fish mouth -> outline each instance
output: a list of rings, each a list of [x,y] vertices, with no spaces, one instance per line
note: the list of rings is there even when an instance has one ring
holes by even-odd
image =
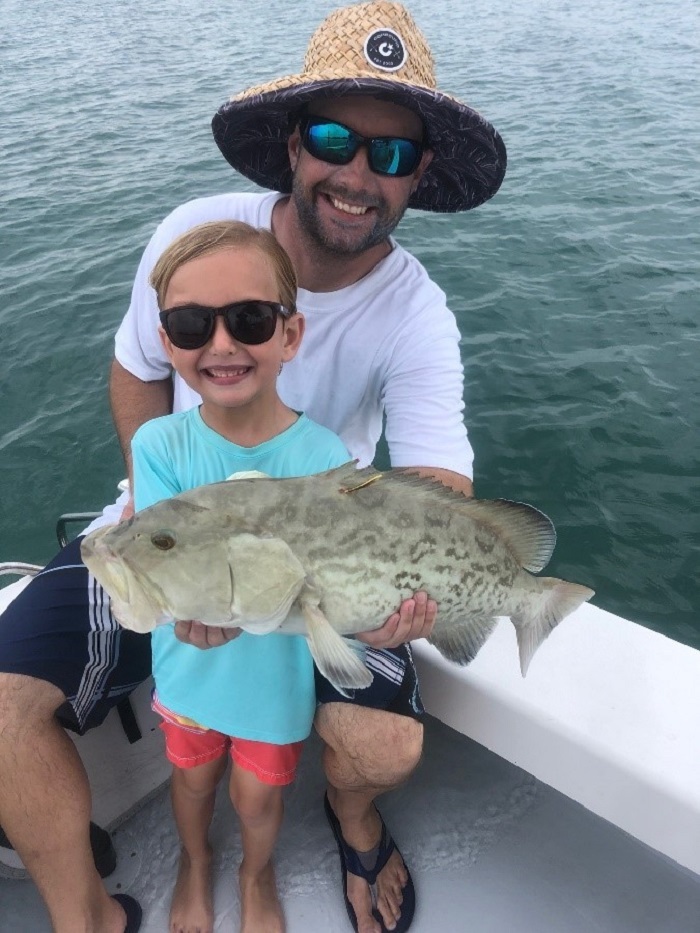
[[[171,618],[164,609],[164,596],[157,588],[154,593],[144,586],[136,568],[131,565],[124,557],[118,555],[104,539],[104,535],[115,526],[107,526],[97,530],[83,540],[81,547],[82,557],[89,571],[110,597],[110,606],[112,614],[119,624],[131,630],[145,632],[152,630],[159,621]]]
[[[99,529],[86,537],[81,544],[81,556],[89,571],[110,595],[115,595],[119,600],[127,602],[129,598],[129,591],[128,580],[119,559],[104,538],[115,526],[110,525]]]

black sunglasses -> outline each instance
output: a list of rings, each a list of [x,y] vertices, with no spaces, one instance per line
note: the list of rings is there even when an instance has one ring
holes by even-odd
[[[222,316],[229,334],[238,342],[249,345],[258,345],[269,341],[275,332],[278,315],[289,317],[292,313],[279,303],[249,299],[218,308],[205,307],[194,305],[180,306],[160,311],[160,321],[170,341],[178,348],[188,350],[203,348],[211,337],[214,331],[216,316]]]
[[[424,150],[424,143],[412,139],[388,136],[367,138],[361,135],[339,122],[312,115],[305,115],[299,122],[302,143],[304,147],[313,157],[331,164],[344,165],[350,163],[362,146],[366,147],[368,155],[368,162],[372,171],[378,174],[393,177],[406,177],[416,170]]]

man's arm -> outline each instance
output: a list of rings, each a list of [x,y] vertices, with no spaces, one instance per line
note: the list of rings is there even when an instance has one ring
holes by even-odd
[[[464,422],[464,376],[459,343],[460,335],[455,320],[446,307],[444,294],[434,284],[427,288],[418,281],[419,307],[413,300],[412,294],[405,294],[406,304],[402,309],[405,325],[388,361],[382,400],[386,419],[386,437],[392,466],[410,470],[425,478],[431,478],[468,497],[473,496],[473,485],[466,473],[471,472],[473,457]],[[376,648],[394,648],[405,642],[430,635],[437,615],[437,606],[424,591],[419,591],[410,599],[404,600],[399,609],[379,629],[357,637]],[[432,461],[442,466],[419,466]],[[409,305],[413,313],[405,314]]]
[[[170,413],[172,409],[172,379],[168,379],[145,382],[133,375],[115,359],[111,367],[109,391],[112,416],[129,477],[130,483],[133,479],[133,471],[131,455],[131,439],[138,428],[147,421],[153,418]]]

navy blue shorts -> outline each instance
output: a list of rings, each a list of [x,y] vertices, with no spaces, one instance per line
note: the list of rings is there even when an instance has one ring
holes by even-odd
[[[370,708],[378,709],[420,719],[425,712],[420,695],[417,676],[410,645],[406,644],[394,649],[366,648],[366,665],[374,676],[371,684],[367,688],[347,691],[348,696],[342,696],[315,668],[315,680],[317,703],[343,702]]]
[[[0,672],[28,675],[53,684],[67,697],[55,715],[65,727],[81,734],[102,723],[109,711],[151,674],[151,636],[132,632],[121,627],[111,614],[108,597],[82,562],[78,537],[63,549],[19,594],[0,616]],[[354,692],[354,697],[343,697],[316,671],[317,702],[350,702],[418,718],[424,713],[409,645],[393,650],[367,649],[367,663],[374,675],[374,681],[368,688]]]
[[[67,545],[19,594],[0,616],[0,672],[28,675],[51,683],[60,689],[67,699],[56,713],[63,726],[81,734],[101,723],[111,708],[151,675],[151,636],[128,631],[119,625],[110,612],[108,597],[81,561],[79,537]]]

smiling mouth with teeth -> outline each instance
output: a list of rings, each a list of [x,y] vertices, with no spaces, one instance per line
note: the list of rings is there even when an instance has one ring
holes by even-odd
[[[335,208],[346,213],[359,216],[365,214],[369,208],[365,206],[352,205],[341,201],[329,195],[329,200]]]
[[[227,378],[245,374],[253,367],[247,366],[241,366],[239,367],[217,368],[207,367],[202,370],[204,373],[214,378]]]

